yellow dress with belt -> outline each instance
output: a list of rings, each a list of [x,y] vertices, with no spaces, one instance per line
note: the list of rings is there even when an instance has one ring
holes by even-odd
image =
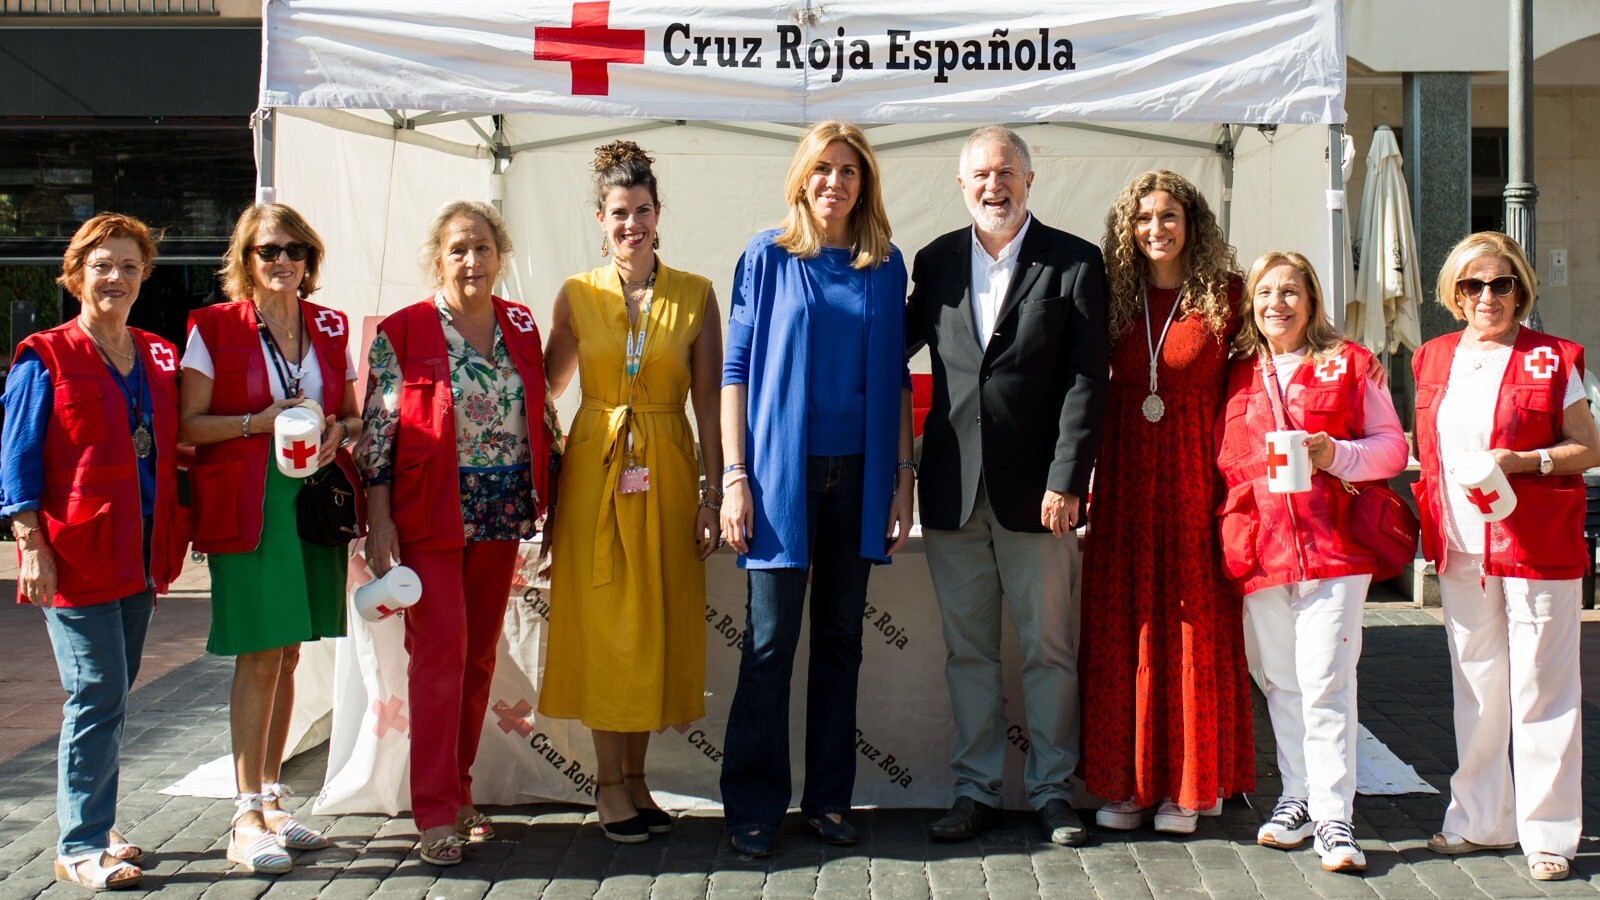
[[[705,573],[692,535],[699,502],[699,462],[685,407],[691,383],[691,348],[702,327],[710,281],[704,278],[658,264],[639,372],[631,381],[625,366],[630,327],[621,281],[611,265],[568,278],[563,286],[577,343],[582,403],[569,431],[554,522],[548,643],[538,711],[543,715],[578,719],[592,729],[625,732],[649,731],[696,720],[704,715],[705,628]],[[648,467],[649,489],[637,493],[617,494],[618,476],[630,465],[628,435],[632,434],[632,465]]]

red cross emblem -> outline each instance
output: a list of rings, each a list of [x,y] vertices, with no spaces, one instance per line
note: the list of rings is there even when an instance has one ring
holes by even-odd
[[[521,333],[529,333],[533,331],[535,326],[532,317],[526,309],[519,306],[507,306],[506,317],[509,323]]]
[[[656,730],[656,733],[661,734],[670,728],[680,734],[685,734],[689,728],[689,723],[681,723],[660,728]]]
[[[1524,360],[1524,367],[1535,379],[1548,380],[1552,377],[1559,364],[1559,359],[1553,350],[1546,346],[1542,346],[1534,349]]]
[[[344,318],[336,311],[329,309],[322,309],[314,319],[314,323],[319,330],[330,337],[340,337],[346,333]]]
[[[374,728],[375,735],[381,739],[390,730],[400,733],[405,733],[409,724],[408,718],[401,713],[404,703],[396,696],[392,696],[388,701],[376,700],[372,706],[372,712],[377,718]]]
[[[574,2],[572,10],[572,24],[571,28],[551,27],[535,27],[534,60],[571,63],[572,95],[605,95],[609,93],[608,64],[643,64],[645,31],[641,29],[620,30],[609,27],[609,0],[599,2]]]
[[[1466,496],[1482,515],[1488,515],[1492,510],[1493,504],[1499,500],[1498,492],[1485,493],[1481,488],[1474,487],[1466,492]]]
[[[1314,373],[1318,380],[1324,382],[1334,382],[1347,371],[1347,364],[1345,358],[1341,356],[1322,361],[1315,368]]]
[[[164,372],[173,372],[176,368],[176,359],[173,350],[164,344],[151,344],[150,351],[154,364]]]
[[[1287,455],[1276,450],[1269,448],[1266,462],[1269,478],[1277,478],[1280,467],[1286,467],[1289,463],[1289,459]]]
[[[532,729],[526,718],[534,709],[526,699],[521,699],[513,706],[508,706],[503,700],[495,702],[491,709],[499,718],[498,726],[502,732],[508,735],[514,731],[522,737],[526,738],[530,736]]]
[[[302,440],[297,440],[292,445],[281,450],[281,455],[289,461],[291,466],[297,469],[305,467],[308,461],[317,454],[318,449]]]

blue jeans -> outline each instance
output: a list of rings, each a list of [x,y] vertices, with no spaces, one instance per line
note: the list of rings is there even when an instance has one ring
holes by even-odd
[[[60,830],[58,855],[71,856],[105,849],[115,816],[125,711],[129,691],[136,678],[155,602],[153,590],[147,590],[118,600],[82,607],[44,609],[45,618],[63,688],[67,692],[58,752],[57,818]],[[146,519],[146,561],[150,527]]]
[[[805,783],[800,806],[803,814],[818,815],[849,810],[855,775],[857,681],[862,655],[863,613],[871,562],[860,556],[863,457],[808,457],[806,503],[811,569],[749,569],[749,599],[739,678],[728,721],[720,786],[729,830],[776,830],[791,800],[788,708],[794,658],[799,639],[809,573],[811,583],[810,642],[805,751]]]

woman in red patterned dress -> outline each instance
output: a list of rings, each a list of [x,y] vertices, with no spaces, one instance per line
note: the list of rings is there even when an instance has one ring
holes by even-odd
[[[1167,170],[1140,174],[1123,189],[1109,213],[1103,247],[1111,295],[1112,375],[1102,449],[1095,478],[1084,570],[1081,663],[1083,753],[1080,771],[1090,792],[1113,801],[1096,814],[1100,827],[1128,831],[1152,820],[1159,832],[1193,833],[1199,815],[1220,809],[1220,798],[1253,788],[1254,753],[1240,599],[1222,573],[1213,514],[1220,495],[1212,428],[1222,403],[1229,340],[1235,330],[1241,285],[1236,258],[1209,206],[1193,183]]]

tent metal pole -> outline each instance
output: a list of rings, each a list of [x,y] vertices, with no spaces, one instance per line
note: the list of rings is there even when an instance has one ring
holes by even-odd
[[[275,110],[271,108],[260,108],[252,115],[251,122],[254,133],[255,152],[257,167],[255,202],[259,203],[272,202],[275,198]]]
[[[1231,220],[1232,196],[1235,177],[1235,141],[1232,126],[1223,125],[1222,140],[1218,146],[1223,164],[1223,192],[1221,200],[1220,222],[1225,238],[1231,242]]]
[[[1346,219],[1342,170],[1343,152],[1343,125],[1331,124],[1328,129],[1328,150],[1327,155],[1329,168],[1328,199],[1330,270],[1325,274],[1324,283],[1330,287],[1330,314],[1335,328],[1342,332],[1345,324],[1346,288],[1343,272],[1345,264],[1344,256]]]

